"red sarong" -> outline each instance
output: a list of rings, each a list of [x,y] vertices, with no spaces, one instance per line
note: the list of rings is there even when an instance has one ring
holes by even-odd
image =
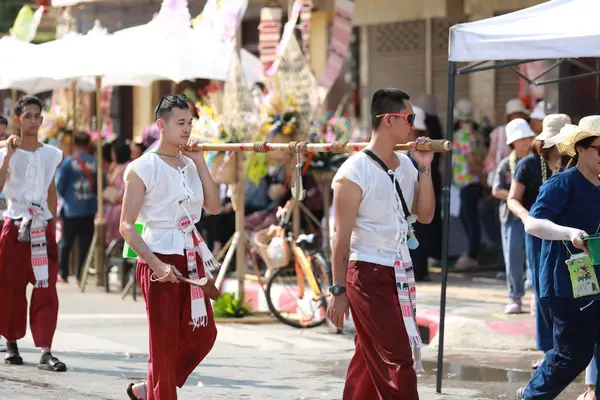
[[[394,268],[360,261],[351,261],[348,266],[346,283],[351,312],[356,328],[355,344],[356,350],[349,366],[342,400],[418,400],[417,382],[416,373],[413,367],[413,356],[398,299]]]
[[[5,218],[0,236],[0,335],[5,337],[9,341],[15,341],[24,337],[26,333],[27,319],[27,305],[26,288],[28,284],[34,285],[36,281],[31,263],[31,246],[29,242],[20,242],[17,238],[19,229],[11,219]],[[56,287],[58,271],[58,248],[55,237],[55,226],[50,222],[46,229],[46,236],[48,264],[48,275],[49,279],[47,288],[42,287],[34,288],[31,299],[30,310],[30,326],[35,346],[41,348],[51,348],[57,324],[59,302]]]
[[[189,285],[184,283],[171,283],[151,282],[150,278],[152,271],[145,261],[139,260],[137,266],[137,280],[145,300],[149,324],[150,342],[150,358],[148,363],[147,394],[147,400],[172,400],[177,399],[176,388],[184,385],[188,377],[212,349],[217,335],[217,331],[209,298],[204,297],[208,318],[207,325],[194,329],[191,320],[191,293]],[[183,255],[166,255],[156,254],[161,261],[173,265],[183,276],[188,277],[187,258]],[[200,278],[205,276],[203,268],[198,268],[198,274]],[[201,257],[197,256],[197,265],[203,265]]]

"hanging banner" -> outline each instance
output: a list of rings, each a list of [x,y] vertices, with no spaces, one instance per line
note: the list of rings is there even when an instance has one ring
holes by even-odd
[[[331,89],[341,72],[346,61],[353,28],[352,22],[355,6],[354,0],[336,0],[335,15],[332,28],[332,35],[326,67],[325,75],[320,79],[319,86],[319,96],[322,102]]]
[[[11,36],[15,37],[25,42],[30,42],[34,39],[42,17],[44,13],[44,7],[40,6],[34,13],[31,7],[26,5],[21,8],[10,31]]]
[[[258,45],[259,57],[265,71],[268,70],[276,58],[276,51],[281,35],[281,21],[283,12],[281,8],[265,7],[261,9],[259,28],[258,26],[259,34]]]
[[[309,54],[310,46],[310,36],[311,20],[313,4],[313,0],[303,0],[303,4],[302,9],[300,15],[300,30],[302,34],[302,45],[303,52],[307,60],[310,60],[310,52]]]
[[[283,36],[282,34],[281,40],[277,47],[276,52],[276,56],[274,61],[271,66],[266,72],[266,76],[272,76],[276,72],[280,62],[281,58],[294,34],[294,31],[303,6],[303,0],[295,0],[292,9],[290,16],[284,27]]]
[[[192,21],[192,25],[195,29],[206,25],[216,37],[220,38],[221,44],[235,40],[238,26],[240,24],[248,6],[248,0],[208,0],[205,5],[203,12]]]

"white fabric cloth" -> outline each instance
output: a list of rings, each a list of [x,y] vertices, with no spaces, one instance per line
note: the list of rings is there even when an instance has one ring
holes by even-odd
[[[600,13],[600,2],[596,0],[553,0],[511,13],[491,18],[453,26],[450,31],[449,56],[450,61],[464,62],[492,60],[549,59],[564,58],[595,57],[600,55],[600,30],[596,16]]]
[[[185,156],[180,155],[186,163],[186,167],[177,169],[170,166],[155,153],[146,153],[139,158],[130,163],[125,172],[126,176],[132,169],[140,178],[146,187],[146,191],[139,214],[138,221],[146,225],[142,234],[143,239],[152,252],[163,254],[183,254],[185,248],[194,245],[186,242],[192,239],[187,235],[178,228],[178,223],[184,215],[181,210],[180,203],[190,196],[186,208],[196,223],[200,218],[204,201],[203,187],[195,165],[191,159]]]
[[[22,219],[30,216],[28,208],[32,202],[39,204],[43,210],[40,218],[47,220],[52,219],[52,214],[48,207],[48,190],[63,156],[62,150],[45,144],[33,152],[17,149],[10,160],[8,173],[3,192],[7,199],[7,209],[4,213],[4,217],[15,219]],[[6,148],[0,151],[0,165],[4,160],[6,154]]]
[[[357,152],[348,159],[340,168],[333,179],[332,186],[340,179],[345,178],[359,185],[362,190],[362,198],[358,211],[350,248],[350,260],[364,261],[386,266],[393,267],[396,260],[396,242],[383,246],[391,240],[394,241],[398,234],[398,228],[394,212],[396,201],[395,195],[396,190],[389,177],[387,172],[382,169],[363,152]],[[410,211],[413,204],[415,184],[418,179],[418,172],[407,155],[397,152],[400,165],[394,172],[396,178],[399,183],[405,200]],[[410,260],[410,254],[405,240],[401,248],[402,256],[405,261]],[[408,224],[403,218],[400,227],[405,236],[408,232]],[[373,234],[382,241],[378,245],[373,244]]]

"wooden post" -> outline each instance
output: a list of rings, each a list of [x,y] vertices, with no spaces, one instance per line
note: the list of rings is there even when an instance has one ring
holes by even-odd
[[[237,181],[234,193],[235,215],[235,225],[238,238],[236,245],[236,270],[238,282],[238,298],[240,298],[244,295],[246,268],[246,253],[245,240],[246,240],[244,219],[245,221],[245,205],[244,190],[246,179],[244,168],[244,153],[239,153],[235,154],[235,161],[237,164]]]
[[[97,126],[98,138],[96,143],[97,173],[97,196],[98,206],[97,217],[95,221],[95,234],[96,238],[95,249],[94,262],[96,273],[97,286],[104,286],[105,284],[105,249],[106,227],[106,222],[104,218],[103,201],[103,170],[102,147],[102,132],[103,124],[101,108],[101,77],[96,77],[96,102]]]

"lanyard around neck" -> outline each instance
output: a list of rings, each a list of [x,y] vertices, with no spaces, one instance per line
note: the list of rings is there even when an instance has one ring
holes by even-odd
[[[397,180],[394,179],[394,172],[390,169],[387,166],[378,156],[374,154],[371,150],[365,149],[364,152],[373,160],[380,165],[383,170],[387,173],[391,180],[393,185],[395,183],[396,190],[400,198],[405,218],[408,219],[411,214],[409,210],[405,200],[400,186]]]

